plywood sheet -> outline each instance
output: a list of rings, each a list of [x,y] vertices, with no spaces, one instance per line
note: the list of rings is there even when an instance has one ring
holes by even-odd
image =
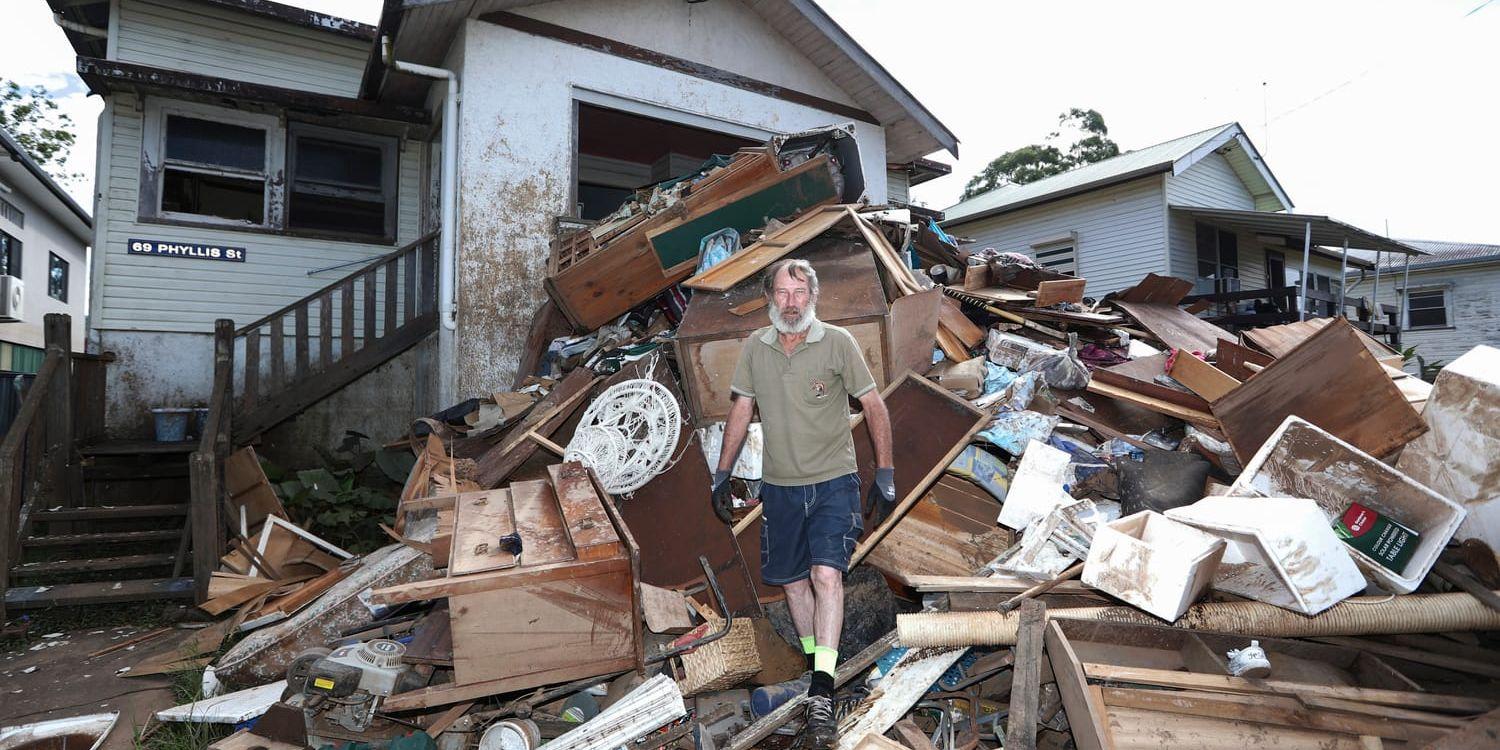
[[[896,377],[909,371],[924,375],[932,365],[932,351],[938,328],[940,308],[945,298],[941,290],[936,288],[897,299],[891,304],[890,325],[890,342],[886,350],[891,361],[888,373],[889,377]]]
[[[1139,325],[1168,347],[1211,354],[1218,340],[1232,338],[1232,334],[1215,325],[1188,313],[1172,304],[1115,300],[1115,304],[1136,320]]]
[[[1388,455],[1428,429],[1362,342],[1357,331],[1341,319],[1323,328],[1211,406],[1241,463],[1248,461],[1288,415],[1297,415],[1374,456]]]
[[[1228,375],[1242,381],[1251,377],[1258,370],[1246,366],[1250,363],[1261,369],[1275,361],[1275,357],[1241,345],[1233,340],[1221,339],[1216,347],[1216,366]]]
[[[1059,280],[1043,281],[1038,285],[1035,303],[1037,307],[1046,307],[1060,303],[1081,303],[1086,283],[1086,279],[1070,279],[1068,280]]]
[[[723,292],[756,275],[775,262],[797,249],[804,243],[850,217],[850,209],[844,206],[830,206],[808,212],[785,226],[781,230],[738,252],[706,271],[683,282],[683,286],[696,290]]]
[[[1119,292],[1115,300],[1134,303],[1157,304],[1176,306],[1192,289],[1192,282],[1175,277],[1150,273],[1135,286]]]
[[[499,538],[516,532],[510,490],[502,489],[460,494],[455,501],[455,525],[449,563],[449,575],[453,576],[514,567],[517,563],[515,555],[502,549],[498,543]]]
[[[1134,359],[1115,365],[1094,370],[1093,378],[1107,384],[1126,389],[1145,396],[1175,404],[1194,410],[1207,412],[1209,406],[1208,401],[1189,391],[1156,381],[1156,377],[1164,375],[1168,354],[1159,354]]]
[[[1227,394],[1239,385],[1239,381],[1197,357],[1185,352],[1179,351],[1172,361],[1170,376],[1208,402],[1212,402]]]
[[[1283,356],[1309,337],[1330,324],[1336,318],[1313,318],[1281,325],[1248,330],[1243,333],[1245,339],[1275,357]],[[1401,364],[1401,355],[1362,331],[1356,330],[1362,342],[1376,360],[1399,368]]]

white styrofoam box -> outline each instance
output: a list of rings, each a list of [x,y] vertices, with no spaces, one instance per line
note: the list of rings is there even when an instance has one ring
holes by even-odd
[[[1073,499],[1063,489],[1068,476],[1069,453],[1032,439],[1025,448],[997,519],[1000,524],[1015,530],[1023,530],[1033,521],[1044,517],[1055,508]]]
[[[1347,549],[1369,582],[1391,593],[1410,593],[1422,582],[1448,541],[1452,538],[1466,515],[1464,508],[1401,472],[1299,417],[1289,415],[1257,452],[1231,487],[1232,495],[1260,497],[1303,497],[1313,499],[1331,526],[1352,503],[1358,503],[1416,531],[1421,537],[1413,556],[1401,571],[1392,571],[1352,546]]]
[[[1500,349],[1478,345],[1441,370],[1428,397],[1422,416],[1430,430],[1405,446],[1396,464],[1399,470],[1438,493],[1464,506],[1469,513],[1456,534],[1461,539],[1476,538],[1500,550]]]
[[[1102,526],[1095,534],[1081,577],[1083,582],[1168,621],[1176,620],[1211,584],[1226,546],[1224,540],[1150,510],[1145,510]]]
[[[1350,555],[1350,548],[1340,540],[1315,502],[1305,498],[1258,498],[1209,496],[1191,505],[1167,510],[1165,515],[1224,539],[1228,543],[1212,584],[1213,588],[1313,616],[1334,604],[1365,589],[1367,582]]]

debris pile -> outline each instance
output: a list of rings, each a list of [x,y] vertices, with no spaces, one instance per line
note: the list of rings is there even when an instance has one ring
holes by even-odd
[[[1339,318],[1230,333],[1183,307],[1190,282],[1156,275],[1096,300],[1085,296],[1087,282],[1003,249],[974,249],[907,211],[851,203],[863,185],[848,133],[831,130],[743,150],[685,179],[645,191],[610,218],[558,237],[516,390],[477,398],[417,422],[403,442],[416,456],[383,549],[358,559],[289,522],[247,448],[229,502],[242,529],[203,609],[250,633],[212,663],[224,694],[162,713],[161,719],[255,723],[219,746],[707,749],[784,748],[796,743],[807,680],[780,589],[761,580],[761,435],[754,430],[733,468],[733,524],[720,522],[710,499],[740,346],[767,322],[760,273],[781,258],[807,259],[821,278],[818,317],[852,333],[881,389],[895,436],[896,503],[871,509],[853,554],[837,693],[841,748],[1061,748],[1444,745],[1496,727],[1500,655],[1485,632],[1500,629],[1494,512],[1500,505],[1500,351],[1479,346],[1427,384],[1400,371],[1400,356]],[[863,498],[876,470],[869,425],[851,423]]]

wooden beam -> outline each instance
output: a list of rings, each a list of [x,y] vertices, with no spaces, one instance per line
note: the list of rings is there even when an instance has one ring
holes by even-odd
[[[1031,598],[1021,603],[1019,613],[1020,619],[1015,656],[1014,672],[1004,747],[1008,750],[1035,750],[1041,682],[1040,660],[1043,650],[1046,605]]]
[[[617,572],[630,568],[629,559],[616,557],[602,560],[580,562],[571,560],[526,568],[515,568],[461,576],[431,579],[374,590],[370,599],[377,604],[393,604],[449,597],[561,580],[579,578]]]

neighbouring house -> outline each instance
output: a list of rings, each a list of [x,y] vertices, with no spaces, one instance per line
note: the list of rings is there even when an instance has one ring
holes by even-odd
[[[1402,242],[1425,252],[1407,265],[1402,257],[1379,256],[1380,277],[1378,283],[1372,269],[1352,270],[1346,283],[1350,297],[1373,297],[1383,304],[1403,307],[1403,345],[1415,348],[1416,357],[1408,360],[1407,369],[1416,374],[1422,362],[1430,369],[1451,362],[1475,346],[1483,344],[1500,347],[1500,245],[1475,243],[1408,239]],[[1362,253],[1366,260],[1377,260],[1373,254]]]
[[[1292,202],[1240,125],[1231,123],[1123,154],[1027,184],[1003,186],[946,208],[941,226],[950,233],[974,240],[974,246],[1024,253],[1049,268],[1087,278],[1087,294],[1096,297],[1131,286],[1147,273],[1175,276],[1195,283],[1194,293],[1217,303],[1212,313],[1221,325],[1262,325],[1295,320],[1304,307],[1307,315],[1330,315],[1343,304],[1341,293],[1344,264],[1359,270],[1373,267],[1368,260],[1343,253],[1344,247],[1415,254],[1413,247],[1322,216],[1291,213]],[[1374,333],[1394,334],[1393,321],[1373,323]]]
[[[613,0],[385,2],[378,28],[263,0],[48,0],[78,55],[77,71],[106,104],[101,116],[91,333],[99,350],[117,353],[108,382],[109,430],[113,437],[144,437],[151,407],[201,405],[211,396],[216,319],[233,320],[236,371],[236,441],[260,435],[265,452],[327,443],[348,427],[384,438],[403,433],[410,420],[454,401],[510,387],[543,289],[549,245],[560,222],[604,216],[636,188],[693,171],[708,157],[784,134],[827,125],[851,125],[859,146],[866,183],[870,203],[901,202],[909,185],[946,172],[926,154],[958,148],[956,137],[811,0]],[[455,139],[450,174],[443,178],[445,132]],[[445,265],[454,270],[451,299],[439,282]]]
[[[93,238],[92,217],[65,190],[29,156],[11,134],[0,128],[0,234],[0,373],[36,373],[44,354],[43,317],[49,313],[67,313],[73,317],[72,336],[75,351],[84,349],[89,250]],[[12,378],[0,382],[0,387],[12,388]]]

